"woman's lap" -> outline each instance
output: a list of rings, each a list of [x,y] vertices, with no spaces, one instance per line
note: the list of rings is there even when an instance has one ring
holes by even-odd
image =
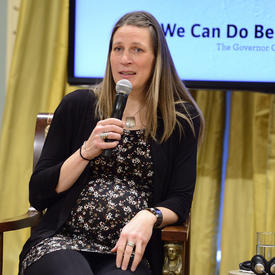
[[[74,274],[83,275],[92,275],[94,274],[91,269],[88,262],[85,258],[80,252],[71,250],[59,250],[45,255],[26,269],[23,275],[50,275],[48,274],[55,275],[76,275]]]
[[[141,275],[147,275],[151,274],[148,264],[146,260],[142,260],[138,266],[138,267],[135,272],[130,271],[130,265],[129,263],[128,269],[124,271],[116,267],[116,259],[115,255],[100,255],[100,260],[97,256],[97,265],[95,265],[95,269],[93,269],[95,275],[103,275],[107,274],[114,275],[126,275],[130,274]]]
[[[124,275],[133,274],[129,269],[125,271],[120,269],[116,268],[115,261],[115,255],[106,255],[84,252],[84,253],[72,250],[60,250],[45,255],[40,259],[34,263],[25,270],[24,275],[49,275],[47,274],[56,275],[102,275],[106,274],[115,275]],[[137,269],[134,274],[139,275],[147,275],[151,274],[148,265],[144,259],[139,265]]]

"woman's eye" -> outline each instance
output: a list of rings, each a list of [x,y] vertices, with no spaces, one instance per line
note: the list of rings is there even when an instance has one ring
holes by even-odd
[[[138,53],[144,51],[140,48],[136,48],[135,51],[138,52]]]
[[[112,50],[116,51],[120,51],[121,49],[121,47],[116,47]]]

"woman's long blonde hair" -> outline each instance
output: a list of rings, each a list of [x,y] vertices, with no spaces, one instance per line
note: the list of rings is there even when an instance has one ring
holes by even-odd
[[[102,82],[94,88],[98,99],[96,111],[100,119],[110,117],[112,111],[115,95],[115,83],[113,79],[110,63],[110,57],[112,49],[113,38],[116,31],[121,27],[125,25],[130,25],[143,28],[149,28],[152,38],[155,57],[155,64],[146,94],[146,113],[145,117],[146,121],[146,136],[150,136],[156,141],[158,122],[158,109],[163,120],[164,130],[159,141],[162,142],[169,138],[177,124],[183,130],[178,120],[179,117],[185,119],[194,132],[194,126],[190,115],[185,107],[184,103],[189,102],[194,106],[201,121],[200,132],[201,137],[204,123],[203,117],[199,108],[179,77],[176,71],[168,46],[161,28],[158,22],[150,13],[142,11],[138,11],[126,14],[117,22],[112,31],[109,47],[105,76]],[[185,109],[184,113],[178,111],[177,104],[179,104]]]

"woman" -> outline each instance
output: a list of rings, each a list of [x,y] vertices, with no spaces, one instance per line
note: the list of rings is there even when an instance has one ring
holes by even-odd
[[[25,245],[20,256],[20,269],[25,275],[40,274],[125,274],[133,272],[137,274],[161,274],[162,251],[159,228],[169,224],[182,223],[189,213],[195,184],[197,144],[203,123],[201,112],[178,77],[162,31],[156,19],[148,12],[132,12],[122,17],[115,26],[111,36],[105,76],[102,82],[92,90],[78,90],[64,97],[56,111],[39,161],[30,181],[30,204],[41,211],[47,210],[42,220]],[[128,79],[134,87],[128,97],[122,120],[110,118],[115,96],[115,84],[122,79]],[[106,149],[113,149],[110,159],[101,154]]]

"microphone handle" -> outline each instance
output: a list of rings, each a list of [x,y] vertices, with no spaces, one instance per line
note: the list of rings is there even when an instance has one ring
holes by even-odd
[[[113,110],[111,117],[113,118],[122,119],[123,114],[126,104],[128,96],[128,94],[117,93],[116,96],[114,105]],[[107,149],[103,151],[102,154],[105,157],[111,157],[112,151],[112,149]],[[111,142],[115,140],[108,140],[108,139],[104,141],[107,142]]]

